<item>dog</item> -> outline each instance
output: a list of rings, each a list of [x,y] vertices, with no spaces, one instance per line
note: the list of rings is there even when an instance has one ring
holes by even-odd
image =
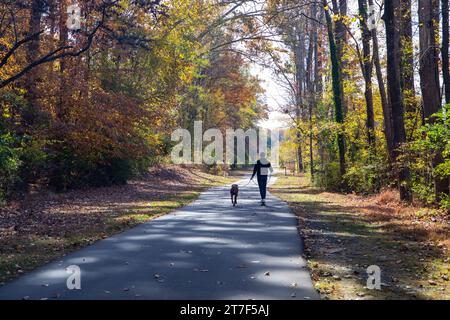
[[[237,184],[233,184],[230,190],[231,199],[233,206],[233,207],[237,205],[237,201],[239,190],[239,186]]]

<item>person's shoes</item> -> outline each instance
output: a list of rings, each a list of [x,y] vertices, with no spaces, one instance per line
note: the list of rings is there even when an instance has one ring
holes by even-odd
[[[261,206],[266,206],[265,202],[263,200],[261,203]]]

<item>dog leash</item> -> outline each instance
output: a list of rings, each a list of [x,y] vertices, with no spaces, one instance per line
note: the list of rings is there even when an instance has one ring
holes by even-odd
[[[258,186],[258,182],[257,184],[253,179],[250,179],[247,184],[246,184],[241,187],[245,187],[249,185],[251,183],[249,182],[253,182],[256,186]],[[268,179],[267,184],[269,183],[272,176],[273,175],[269,175]]]
[[[252,181],[254,180],[250,179],[247,184],[246,184],[241,187],[245,187],[249,185],[251,181]]]

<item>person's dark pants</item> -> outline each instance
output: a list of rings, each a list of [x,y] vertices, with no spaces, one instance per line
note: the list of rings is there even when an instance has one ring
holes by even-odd
[[[257,177],[259,188],[262,201],[266,199],[266,192],[268,176],[266,175],[262,175]]]

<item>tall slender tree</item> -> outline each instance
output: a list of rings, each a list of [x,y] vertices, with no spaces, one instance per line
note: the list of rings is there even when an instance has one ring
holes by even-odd
[[[329,46],[331,62],[333,97],[335,109],[335,120],[339,125],[344,123],[343,99],[341,69],[338,48],[336,44],[335,31],[334,33],[333,21],[330,14],[328,5],[326,0],[323,0],[323,5],[325,13],[326,22],[328,34]],[[337,132],[337,139],[341,177],[345,174],[346,170],[345,151],[345,140],[343,132]]]
[[[374,129],[375,129],[374,116],[373,102],[372,79],[372,74],[373,64],[371,56],[371,50],[370,46],[371,34],[367,24],[367,4],[366,0],[358,0],[359,13],[360,17],[360,26],[362,37],[363,52],[361,66],[365,83],[365,87],[366,115],[367,119],[366,120],[367,140],[370,147],[372,148],[375,142]]]
[[[316,86],[317,82],[316,79],[318,76],[318,69],[317,62],[318,56],[317,52],[318,48],[318,41],[317,28],[316,23],[311,22],[309,25],[309,31],[308,52],[307,56],[306,79],[306,85],[308,101],[308,110],[309,132],[309,146],[310,166],[310,170],[311,180],[314,181],[314,176],[315,172],[314,167],[314,159],[313,136],[313,109],[316,102],[316,94],[317,89]],[[313,19],[317,19],[317,8],[316,4],[312,4],[310,10],[310,14]]]
[[[401,39],[399,30],[400,16],[400,0],[393,0],[385,2],[385,9],[383,19],[385,21],[386,33],[387,61],[387,81],[389,108],[392,114],[393,132],[393,160],[398,166],[398,183],[401,201],[412,201],[412,195],[410,185],[410,174],[408,168],[399,162],[399,158],[401,153],[400,149],[406,141],[406,137],[404,121],[404,106],[401,86],[400,71],[401,53],[400,55],[401,45]]]
[[[298,172],[303,172],[304,170],[302,149],[301,145],[302,141],[302,135],[299,126],[301,122],[302,114],[302,110],[304,102],[304,89],[305,67],[304,63],[305,43],[305,39],[303,31],[296,31],[299,33],[294,35],[295,40],[294,49],[295,70],[296,102],[296,120],[297,130],[296,134],[297,140],[297,154]],[[301,26],[299,29],[302,30]]]
[[[442,13],[442,50],[441,48],[442,60],[443,78],[445,89],[445,100],[447,104],[450,104],[450,76],[449,53],[449,9],[450,11],[449,4],[449,0],[442,0],[442,5],[441,9]]]
[[[389,162],[392,163],[394,158],[393,127],[392,116],[390,108],[389,108],[384,79],[381,63],[379,55],[379,45],[377,32],[377,28],[372,28],[371,33],[373,48],[373,60],[375,68],[382,108],[384,121],[383,120],[384,127],[384,131],[389,159]],[[373,0],[368,0],[369,6],[374,7],[374,3]]]
[[[439,5],[438,0],[419,0],[419,5],[418,9],[419,19],[420,65],[420,77],[423,105],[423,115],[426,122],[432,123],[436,120],[431,116],[435,113],[438,112],[442,105],[441,102],[439,72],[439,54],[436,41],[436,35],[439,29]],[[443,178],[436,174],[434,179],[436,199],[440,199],[443,194],[448,195],[449,191],[449,182],[447,178]],[[432,160],[433,167],[439,166],[443,161],[442,151],[437,151]]]
[[[68,90],[66,82],[66,78],[65,74],[67,62],[65,59],[62,59],[59,64],[60,69],[59,72],[59,90],[57,112],[59,119],[63,118],[65,114],[66,94]],[[68,7],[67,0],[60,0],[59,21],[59,44],[61,48],[67,46],[68,37],[67,18],[68,18],[67,11]]]
[[[27,61],[34,61],[38,59],[40,54],[40,47],[41,31],[42,17],[45,10],[45,0],[32,0],[30,10],[30,14],[29,27],[28,34],[32,37],[28,44],[26,53]],[[27,92],[27,98],[32,108],[37,108],[38,90],[38,86],[37,86],[39,70],[38,69],[34,69],[29,72],[27,79],[25,77],[25,85]],[[29,119],[31,123],[35,119]]]
[[[401,47],[402,47],[401,54],[401,83],[405,106],[405,112],[416,112],[415,97],[414,72],[414,59],[413,38],[412,29],[411,6],[411,0],[401,0],[401,21],[400,25]]]
[[[339,62],[339,71],[340,83],[339,81],[341,96],[342,104],[342,108],[345,118],[345,114],[347,111],[347,104],[344,95],[344,74],[343,69],[345,65],[344,52],[347,41],[347,28],[345,24],[344,19],[347,14],[347,0],[332,0],[332,10],[334,17],[334,34],[336,46],[336,51]]]

